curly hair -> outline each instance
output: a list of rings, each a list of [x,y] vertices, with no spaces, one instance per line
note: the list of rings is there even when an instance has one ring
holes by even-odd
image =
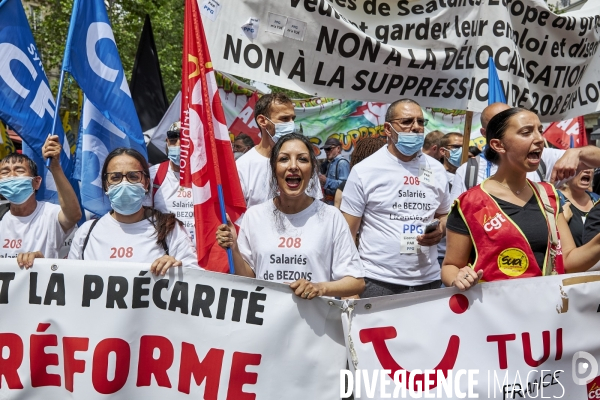
[[[386,144],[387,140],[386,137],[380,136],[376,137],[372,136],[368,136],[360,139],[356,142],[354,150],[352,153],[350,163],[350,168],[362,161],[374,153]]]

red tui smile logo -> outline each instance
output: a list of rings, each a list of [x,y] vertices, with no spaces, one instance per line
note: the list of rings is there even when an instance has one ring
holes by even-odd
[[[398,371],[406,371],[406,380],[404,384],[408,390],[408,383],[410,380],[411,372],[406,370],[394,359],[389,350],[386,341],[397,337],[397,331],[393,326],[370,328],[360,330],[359,337],[362,343],[372,343],[376,355],[384,370],[391,370],[390,378],[394,379],[394,374]],[[448,372],[452,370],[456,362],[460,345],[460,338],[453,334],[450,338],[444,355],[438,364],[434,369],[436,376],[439,370],[443,374],[444,378],[448,379]],[[450,298],[449,304],[452,311],[457,314],[462,314],[468,307],[468,299],[463,294],[456,294]],[[412,390],[417,392],[419,387],[416,383],[420,382],[420,388],[425,387],[425,374],[418,374],[413,377],[414,386]],[[437,382],[433,380],[433,384],[428,386],[430,390],[437,386]]]

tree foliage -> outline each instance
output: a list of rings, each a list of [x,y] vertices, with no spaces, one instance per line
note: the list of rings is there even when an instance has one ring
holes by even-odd
[[[121,59],[128,81],[130,80],[139,41],[146,14],[150,15],[164,83],[168,99],[172,100],[181,88],[181,73],[183,38],[183,25],[185,0],[105,0],[107,10]],[[53,90],[56,94],[73,4],[73,0],[39,0],[41,17],[41,22],[32,25],[34,36]],[[73,79],[67,79],[63,91],[62,108],[73,111],[78,109],[78,88]],[[312,96],[269,85],[273,92],[283,92],[292,98],[308,98]],[[242,80],[249,82],[248,78]],[[90,0],[79,0],[83,2]]]
[[[146,14],[150,15],[164,83],[169,101],[173,98],[181,88],[181,61],[182,57],[184,0],[105,0],[107,10],[123,66],[128,80],[130,80],[138,44]],[[72,7],[74,0],[48,0],[39,2],[42,19],[35,27],[33,33],[47,73],[52,83],[55,92],[62,63]],[[63,103],[67,109],[75,110],[77,102],[76,84],[69,79],[65,84]]]

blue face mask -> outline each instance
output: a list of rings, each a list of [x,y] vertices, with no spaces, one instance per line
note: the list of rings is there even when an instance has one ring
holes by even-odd
[[[168,157],[175,165],[179,166],[180,164],[180,146],[169,146],[168,149]]]
[[[451,149],[447,149],[445,150],[449,151],[450,155],[447,159],[450,164],[458,168],[461,164],[462,152],[462,147],[460,148],[455,149],[449,150]]]
[[[141,183],[132,184],[125,180],[123,180],[120,184],[114,185],[109,187],[106,193],[109,197],[112,208],[121,215],[131,215],[140,210],[144,199],[146,195],[146,190],[143,184]]]
[[[8,178],[0,179],[0,192],[11,204],[19,205],[27,201],[34,192],[32,184],[33,177],[12,177]]]
[[[398,140],[395,145],[398,150],[401,153],[406,156],[411,156],[413,155],[422,149],[424,142],[424,133],[407,133],[399,134],[390,123],[391,128],[398,136]]]
[[[276,134],[272,135],[267,131],[275,143],[282,137],[287,134],[295,132],[295,123],[294,121],[275,123],[268,118],[266,119],[274,124],[275,128],[275,133]]]

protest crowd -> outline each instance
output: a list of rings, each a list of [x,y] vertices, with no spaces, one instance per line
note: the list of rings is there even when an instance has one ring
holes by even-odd
[[[133,101],[116,47],[100,46],[114,40],[104,1],[76,0],[55,102],[43,68],[22,62],[33,41],[20,0],[0,1],[0,16],[21,26],[9,51],[28,68],[12,69],[0,63],[0,129],[6,124],[23,140],[22,149],[0,157],[0,259],[11,259],[9,275],[0,275],[0,303],[7,311],[9,282],[26,274],[37,279],[37,266],[49,260],[101,261],[106,267],[135,268],[132,308],[156,308],[187,316],[202,317],[214,324],[231,323],[223,332],[263,327],[266,298],[279,295],[263,286],[282,289],[311,332],[300,340],[329,339],[338,335],[325,323],[331,311],[345,337],[336,342],[342,361],[357,370],[357,354],[373,348],[379,362],[385,358],[386,340],[397,338],[395,327],[370,326],[352,315],[367,314],[374,303],[408,298],[407,304],[421,307],[419,296],[452,292],[448,307],[456,318],[471,306],[489,282],[522,283],[524,278],[540,278],[537,282],[600,269],[600,194],[592,190],[600,177],[600,148],[588,144],[582,119],[578,145],[549,146],[542,122],[561,122],[554,114],[573,118],[578,100],[597,112],[600,84],[584,66],[564,73],[574,97],[562,99],[554,89],[537,61],[528,58],[526,77],[517,68],[526,61],[510,54],[542,42],[518,35],[516,22],[458,21],[466,2],[438,11],[437,2],[398,2],[399,16],[427,14],[422,25],[400,25],[374,25],[390,9],[388,2],[365,1],[365,7],[353,14],[356,1],[335,1],[348,15],[363,15],[372,28],[349,21],[324,0],[272,6],[325,21],[316,34],[303,21],[269,12],[268,21],[250,17],[237,36],[205,36],[203,21],[214,31],[229,29],[214,22],[234,7],[209,0],[202,3],[186,0],[181,92],[150,131],[139,124],[142,116]],[[307,92],[331,97],[296,100],[281,91],[248,94],[248,104],[226,118],[213,58],[234,71],[257,70],[256,83],[270,73]],[[202,364],[191,343],[181,341],[181,355],[180,393],[189,394],[191,377],[216,400],[220,378],[201,369],[223,363],[223,350],[210,347]],[[79,139],[72,152],[59,118],[62,90],[67,72],[81,90]],[[462,50],[423,48],[420,61],[409,48],[410,60],[394,48],[399,40],[408,40],[414,27],[415,40],[442,42],[456,32]],[[243,384],[255,384],[244,367],[259,364],[261,355],[234,349],[229,387],[242,393]],[[127,278],[112,275],[108,278],[106,307],[98,312],[126,309]],[[520,24],[562,30],[561,19],[552,13],[553,27],[545,27],[550,13],[537,4],[517,15]],[[290,50],[263,53],[257,35],[278,35],[301,55],[290,65]],[[9,374],[6,333],[0,333],[0,383],[12,376],[9,389],[18,389],[18,363]],[[27,71],[34,71],[49,99],[24,103],[28,91],[19,83]],[[543,328],[544,355],[534,361],[525,331],[521,333],[526,364],[537,367],[549,358],[550,328]],[[349,135],[326,128],[352,116],[370,122]],[[235,274],[218,290],[185,278],[226,273]],[[537,59],[557,60],[565,45],[547,36]],[[153,375],[171,389],[168,375],[159,373],[163,355],[147,357],[149,386]],[[85,286],[82,308],[101,297],[104,277],[95,276],[94,285]],[[518,7],[491,1],[481,7],[483,17],[490,19],[499,9],[515,17]],[[458,356],[458,335],[451,334],[442,364],[451,371]],[[445,129],[432,121],[435,112],[460,118],[463,128]],[[582,36],[598,34],[600,18],[579,17]],[[495,334],[486,332],[487,343],[497,341],[500,366],[509,340]],[[515,47],[466,44],[473,36],[485,41],[488,30],[497,42]],[[569,56],[574,59],[593,57],[600,39]],[[436,107],[455,101],[476,112],[433,107],[423,102],[431,98]],[[513,83],[532,80],[530,97],[542,97],[538,109],[530,105],[527,89]],[[430,23],[432,13],[453,13],[456,22]],[[562,326],[556,330],[557,363],[563,352]],[[336,68],[318,59],[333,54],[342,61]],[[524,78],[502,83],[495,68],[508,75]],[[303,55],[310,35],[316,56]],[[372,301],[353,314],[361,300],[396,295]],[[320,110],[312,120],[303,113],[311,106]],[[79,359],[72,358],[70,392]],[[405,68],[432,69],[411,77]],[[486,68],[486,79],[465,70]],[[236,370],[239,353],[251,360]],[[8,23],[0,23],[0,46],[7,30]],[[317,76],[305,78],[310,61]],[[478,141],[473,141],[471,123],[477,124]],[[40,322],[36,332],[41,335],[50,325]],[[307,135],[314,125],[325,134]],[[37,297],[34,284],[27,306]],[[144,369],[141,355],[138,374]]]
[[[341,156],[341,142],[331,137],[322,147],[327,157],[320,166],[311,142],[295,131],[293,102],[283,94],[266,94],[256,103],[255,118],[261,132],[261,141],[254,146],[245,146],[245,136],[237,138],[232,146],[246,151],[235,161],[247,209],[241,219],[219,226],[215,238],[220,247],[232,250],[235,274],[289,284],[296,295],[310,299],[319,296],[366,298],[454,286],[465,291],[482,280],[490,281],[586,271],[600,261],[600,206],[590,188],[594,168],[600,167],[600,149],[590,146],[565,151],[545,148],[541,123],[535,113],[496,102],[482,112],[482,133],[489,143],[475,159],[475,172],[469,170],[473,163],[461,164],[463,134],[432,132],[426,149],[425,120],[420,105],[411,99],[400,99],[390,105],[385,116],[385,138],[360,139],[351,161]],[[180,154],[180,123],[170,126],[165,145],[170,160],[150,167],[142,154],[133,149],[117,148],[106,157],[102,168],[103,186],[113,211],[86,222],[76,230],[68,255],[70,259],[111,261],[111,259],[151,263],[151,271],[163,275],[172,267],[207,268],[198,262],[194,241],[193,205],[190,189],[179,186]],[[35,191],[42,179],[33,160],[22,154],[11,154],[0,161],[0,193],[8,202],[0,224],[1,240],[9,244],[2,257],[15,257],[19,267],[32,268],[36,258],[54,258],[81,216],[76,196],[57,160],[61,150],[57,135],[47,137],[43,150],[58,190],[59,205],[36,200]],[[341,191],[339,210],[332,204],[337,190]],[[550,182],[566,182],[557,191]],[[368,148],[368,155],[360,149],[363,141]],[[545,164],[545,176],[539,172],[541,162]]]

